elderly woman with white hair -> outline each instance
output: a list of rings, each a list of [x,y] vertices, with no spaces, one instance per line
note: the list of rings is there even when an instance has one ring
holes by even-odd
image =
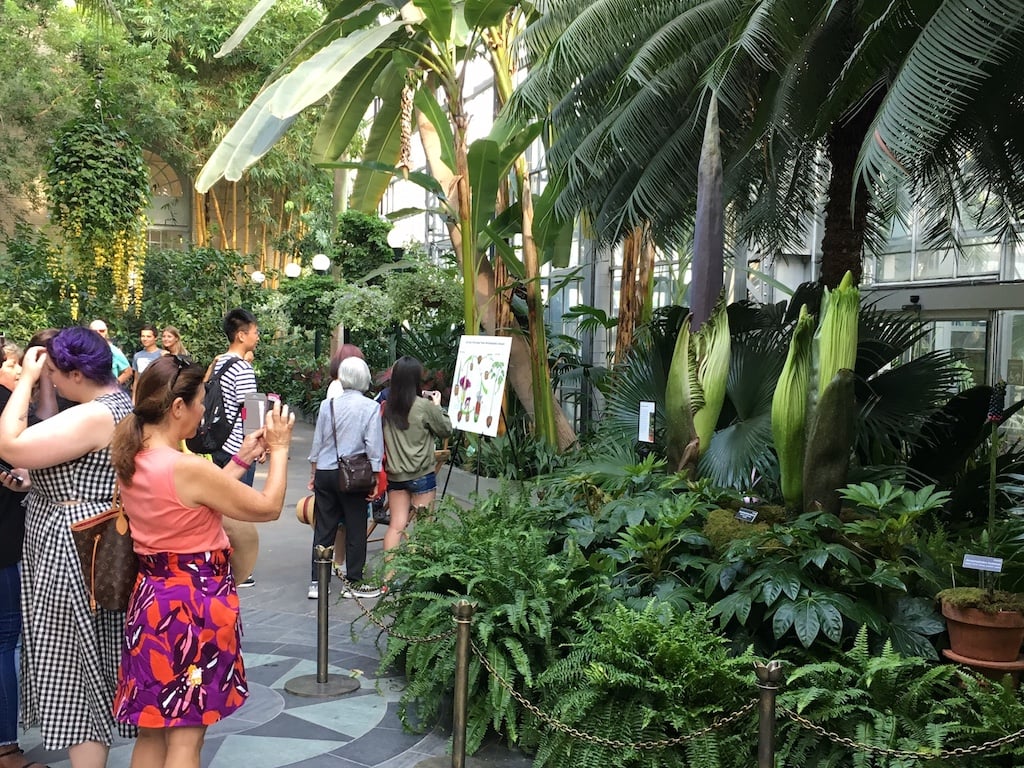
[[[311,464],[311,487],[315,497],[315,512],[311,580],[308,597],[315,600],[318,596],[317,568],[315,550],[317,546],[332,546],[339,523],[346,527],[345,558],[347,569],[347,582],[342,591],[342,597],[377,597],[380,589],[362,585],[366,555],[367,501],[379,493],[375,490],[368,496],[363,493],[342,493],[338,487],[338,457],[366,452],[374,471],[379,473],[382,467],[384,448],[379,404],[365,395],[370,386],[371,376],[366,362],[358,357],[348,357],[339,366],[337,378],[343,390],[338,397],[325,399],[319,409],[309,460]]]

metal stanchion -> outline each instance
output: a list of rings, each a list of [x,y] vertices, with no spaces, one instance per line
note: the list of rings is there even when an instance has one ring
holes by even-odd
[[[456,657],[453,711],[453,730],[451,768],[467,768],[466,745],[469,659],[471,647],[471,627],[477,604],[462,599],[453,604],[451,609],[456,623]],[[445,768],[443,758],[428,758],[417,763],[417,768]],[[469,766],[477,765],[478,761],[470,759]]]
[[[452,768],[465,768],[465,763],[468,693],[468,675],[470,644],[470,632],[476,605],[465,600],[459,600],[451,608],[457,626],[456,643],[456,656],[453,725],[453,739]]]
[[[776,698],[783,676],[781,661],[773,660],[766,665],[756,662],[755,669],[758,687],[760,691],[758,704],[759,722],[757,768],[774,768],[775,760],[775,740]]]
[[[329,587],[331,579],[331,568],[334,550],[333,546],[323,547],[318,545],[315,549],[316,561],[318,569],[317,632],[317,669],[315,675],[303,675],[293,678],[286,682],[284,687],[286,691],[295,695],[310,697],[334,697],[354,692],[360,688],[359,680],[353,677],[328,673],[329,629]]]

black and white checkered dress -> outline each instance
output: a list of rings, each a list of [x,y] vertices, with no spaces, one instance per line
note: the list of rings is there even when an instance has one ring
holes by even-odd
[[[28,497],[23,566],[22,608],[24,625],[21,685],[23,723],[27,727],[39,724],[46,749],[62,749],[88,740],[110,744],[113,724],[112,709],[125,617],[124,612],[91,611],[85,586],[69,525],[109,509],[115,477],[108,447],[63,464],[31,472],[33,488]],[[116,424],[132,410],[131,397],[120,391],[100,396],[96,401],[109,407]]]

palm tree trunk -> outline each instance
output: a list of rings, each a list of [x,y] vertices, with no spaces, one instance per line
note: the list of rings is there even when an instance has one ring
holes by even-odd
[[[863,251],[870,201],[867,188],[860,178],[854,178],[857,159],[860,149],[884,96],[884,89],[880,90],[855,113],[844,120],[836,122],[826,137],[826,152],[831,165],[826,201],[819,281],[822,285],[831,288],[837,287],[847,271],[852,273],[855,285],[861,281],[863,270]]]

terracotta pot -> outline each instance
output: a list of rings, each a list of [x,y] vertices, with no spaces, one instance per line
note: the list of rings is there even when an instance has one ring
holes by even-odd
[[[956,653],[964,657],[983,661],[1014,662],[1018,660],[1024,637],[1024,615],[1016,611],[1003,611],[992,614],[973,608],[959,608],[942,601],[942,614],[946,619],[951,648]]]

